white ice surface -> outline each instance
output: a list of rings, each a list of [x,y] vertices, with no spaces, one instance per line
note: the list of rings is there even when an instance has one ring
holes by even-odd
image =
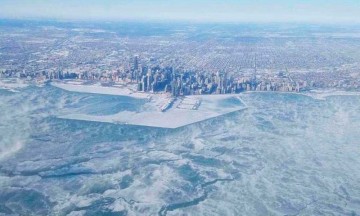
[[[52,82],[51,84],[56,87],[69,91],[85,93],[102,94],[109,95],[130,96],[136,98],[146,98],[150,95],[149,94],[138,92],[134,92],[131,88],[124,86],[120,87],[116,86],[106,87],[99,84],[87,85],[82,84],[81,82],[79,83],[71,81],[69,82]]]
[[[20,80],[16,79],[0,79],[0,89],[5,89],[11,91],[16,92],[16,89],[19,89],[24,88],[28,86],[29,85]]]
[[[131,90],[125,87],[105,87],[98,85],[88,85],[61,83],[54,83],[51,85],[70,91],[92,93],[100,94],[119,95],[137,98],[152,98],[146,105],[142,112],[124,111],[111,115],[98,115],[96,116],[83,113],[71,113],[58,116],[59,118],[68,119],[90,121],[113,123],[137,125],[146,126],[166,128],[177,128],[194,123],[244,109],[246,109],[239,96],[240,95],[203,95],[189,96],[178,98],[170,108],[164,112],[161,112],[161,107],[168,101],[170,96],[165,94],[159,94],[131,93]],[[224,100],[232,98],[241,102],[238,106],[228,106],[219,104]],[[194,105],[196,101],[200,101],[201,103],[197,110],[190,109],[194,106],[183,106],[191,101]]]
[[[187,96],[190,97],[196,97],[202,100],[199,110],[183,109],[174,107],[176,103],[169,109],[165,113],[156,108],[155,102],[151,102],[147,105],[151,106],[148,110],[137,112],[125,111],[112,115],[95,116],[86,114],[69,114],[60,116],[60,118],[79,120],[102,122],[126,124],[157,127],[166,128],[176,128],[202,121],[240,110],[245,108],[244,106],[234,107],[221,107],[218,103],[224,99],[234,97],[225,95],[217,96],[212,95],[210,96]],[[163,100],[161,98],[154,100]]]
[[[245,94],[250,94],[269,93],[283,94],[298,95],[302,95],[310,97],[317,100],[326,100],[327,97],[336,96],[360,96],[360,92],[354,91],[348,91],[333,89],[324,89],[322,90],[312,90],[305,92],[298,93],[296,92],[282,92],[278,91],[274,92],[266,91],[251,91],[243,93]]]
[[[313,90],[305,94],[305,95],[315,98],[313,99],[324,100],[328,97],[333,96],[360,96],[360,92],[347,91],[333,90]]]
[[[354,215],[360,210],[359,157],[360,101],[358,97],[330,97],[325,100],[317,100],[299,95],[271,93],[237,95],[249,106],[247,110],[223,117],[216,121],[208,121],[175,130],[161,130],[137,127],[124,127],[105,124],[92,124],[87,122],[60,121],[55,118],[46,118],[67,109],[68,101],[81,101],[92,96],[77,94],[61,94],[53,88],[45,89],[29,89],[2,97],[0,103],[0,124],[2,139],[0,143],[6,149],[20,140],[23,144],[20,150],[13,152],[1,161],[0,188],[4,205],[10,208],[15,214],[26,215],[26,211],[36,215],[91,215],[108,212],[120,213],[125,210],[128,215],[165,215],[161,209],[167,208],[167,215]],[[166,97],[160,96],[159,100],[153,98],[147,106],[155,111],[159,108],[154,104],[166,101]],[[204,97],[210,100],[223,101],[214,96]],[[30,205],[26,203],[30,194],[33,198]],[[195,202],[206,194],[205,199]],[[225,103],[228,107],[233,103]]]

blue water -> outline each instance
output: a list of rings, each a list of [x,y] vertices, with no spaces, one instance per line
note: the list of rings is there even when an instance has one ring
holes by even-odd
[[[244,94],[239,96],[249,107],[246,111],[237,112],[176,129],[166,129],[61,119],[56,117],[59,113],[72,111],[97,115],[110,115],[124,110],[141,111],[145,101],[126,97],[85,94],[68,92],[49,86],[43,88],[31,87],[22,89],[18,94],[0,90],[0,215],[193,215],[360,215],[360,156],[360,98],[356,96],[332,96],[323,101],[300,95],[271,93]],[[221,102],[229,106],[236,105],[240,101],[232,99]]]

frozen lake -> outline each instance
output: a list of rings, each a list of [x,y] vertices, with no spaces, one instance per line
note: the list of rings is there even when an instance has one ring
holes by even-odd
[[[26,215],[30,213],[37,215],[206,215],[358,215],[360,211],[360,144],[360,97],[353,95],[328,95],[317,99],[300,94],[260,93],[243,94],[226,98],[203,97],[199,109],[212,108],[209,113],[215,113],[225,107],[231,109],[247,109],[210,118],[174,129],[110,123],[103,122],[106,116],[113,120],[115,116],[128,113],[155,112],[160,113],[155,99],[126,97],[117,95],[102,95],[67,91],[51,86],[41,88],[29,86],[14,92],[0,89],[0,215]],[[200,110],[186,110],[194,104],[195,99],[184,99],[184,103],[175,105],[188,112],[201,113]],[[92,117],[87,121],[58,117],[70,115]],[[179,113],[174,113],[172,119],[181,118]]]

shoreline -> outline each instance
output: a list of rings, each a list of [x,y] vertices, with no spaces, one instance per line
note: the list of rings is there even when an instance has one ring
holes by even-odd
[[[86,93],[98,94],[111,95],[126,96],[131,97],[142,99],[148,99],[154,96],[158,96],[163,95],[169,97],[169,94],[161,93],[139,92],[125,85],[121,85],[117,84],[112,86],[102,86],[99,82],[91,85],[84,85],[82,81],[76,82],[77,81],[60,82],[51,82],[52,86],[65,90],[73,92]],[[190,95],[178,96],[181,97],[190,97],[188,98],[197,97],[205,98],[208,97],[214,97],[225,98],[229,97],[240,96],[243,94],[269,93],[284,94],[291,94],[307,96],[319,100],[324,100],[328,97],[333,96],[360,96],[360,92],[355,91],[351,91],[332,89],[316,89],[303,92],[294,92],[272,91],[246,91],[238,93],[224,94],[210,94],[194,95]]]
[[[307,92],[289,92],[267,91],[247,91],[235,94],[188,95],[175,98],[174,104],[166,110],[162,110],[165,104],[173,97],[169,94],[161,93],[152,93],[136,92],[134,89],[135,85],[127,85],[117,84],[110,86],[103,86],[100,82],[88,84],[80,81],[69,80],[61,82],[57,81],[49,83],[50,85],[70,92],[89,93],[93,94],[112,95],[122,96],[140,99],[147,99],[143,110],[139,112],[121,111],[115,114],[96,116],[83,113],[63,113],[56,118],[65,119],[70,119],[84,121],[105,122],[115,124],[124,124],[164,128],[178,128],[188,125],[249,108],[245,101],[243,100],[242,96],[253,94],[283,94],[300,95],[310,97],[315,100],[326,100],[327,97],[334,96],[360,96],[360,92],[344,91],[333,89],[315,90],[311,90]],[[222,102],[230,98],[239,100],[240,104],[230,105]]]
[[[51,81],[50,85],[67,91],[74,92],[96,94],[110,95],[121,96],[125,96],[134,98],[139,99],[150,99],[153,97],[165,96],[166,97],[171,97],[170,94],[164,93],[140,92],[135,89],[135,84],[131,85],[119,83],[117,83],[111,86],[104,86],[99,82],[95,82],[92,84],[83,84],[87,81],[79,80],[67,80],[61,81],[55,80],[57,81]],[[299,92],[269,91],[246,91],[238,93],[222,94],[211,94],[193,95],[189,95],[179,96],[179,98],[183,97],[194,98],[192,97],[203,98],[209,97],[216,98],[224,98],[238,96],[245,94],[267,93],[272,94],[272,93],[279,94],[290,94],[307,96],[317,100],[326,100],[327,97],[336,96],[360,96],[360,91],[351,91],[336,89],[314,89],[309,91]],[[19,92],[20,89],[25,88],[31,85],[31,83],[24,81],[20,81],[14,78],[0,78],[0,89],[12,92]]]

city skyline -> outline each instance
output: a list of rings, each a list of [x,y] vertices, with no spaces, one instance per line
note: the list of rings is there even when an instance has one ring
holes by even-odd
[[[25,0],[0,0],[2,6],[0,9],[0,18],[21,19],[35,18],[40,19],[83,20],[97,20],[120,21],[128,20],[151,21],[157,20],[176,21],[205,22],[291,22],[318,23],[360,23],[360,1],[348,0],[343,1],[333,0],[328,1],[320,0],[311,0],[301,1],[293,0],[289,1],[279,0],[271,1],[263,0],[255,2],[248,0],[237,0],[220,1],[216,0],[206,1],[202,0],[188,1],[171,1],[157,0],[147,1],[143,0],[137,1],[130,1],[126,0],[120,1],[109,0],[103,1],[96,0],[86,1],[82,0],[74,1],[47,1],[37,0],[33,1]]]

